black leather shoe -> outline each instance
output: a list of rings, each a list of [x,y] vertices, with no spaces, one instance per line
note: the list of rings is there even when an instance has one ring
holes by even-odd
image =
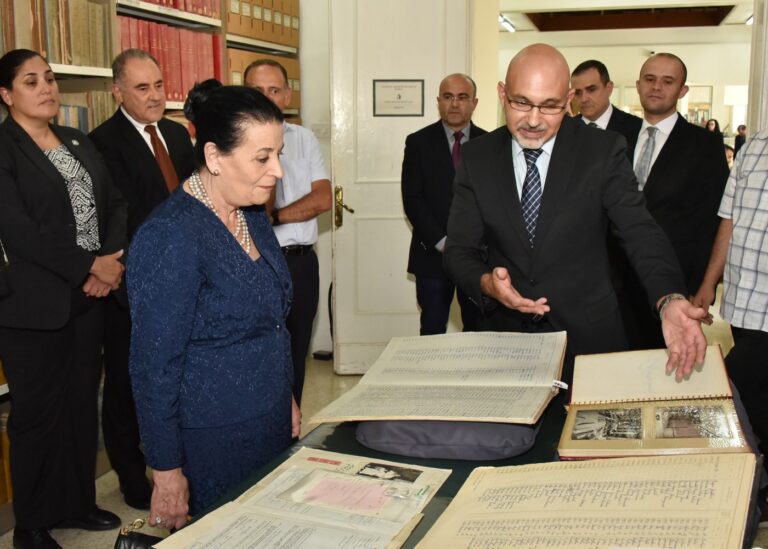
[[[14,530],[13,537],[13,547],[16,549],[62,549],[60,545],[52,538],[47,530],[43,529],[25,529],[16,527]]]
[[[91,531],[100,531],[109,530],[117,528],[121,525],[121,521],[119,517],[113,513],[94,506],[92,510],[85,515],[78,518],[65,519],[58,524],[55,528],[66,529],[81,529]]]
[[[142,510],[149,510],[151,501],[152,488],[148,480],[145,478],[140,481],[127,484],[121,484],[120,489],[124,496],[124,499],[127,505],[135,509]]]

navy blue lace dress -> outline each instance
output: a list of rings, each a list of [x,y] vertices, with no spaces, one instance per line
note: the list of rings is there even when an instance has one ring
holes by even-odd
[[[252,239],[262,256],[253,262],[219,219],[203,204],[180,188],[162,204],[136,233],[128,254],[127,281],[132,321],[130,371],[140,429],[147,464],[154,469],[165,470],[181,467],[190,484],[190,512],[194,515],[216,500],[225,491],[286,448],[291,443],[291,391],[292,373],[289,340],[284,321],[291,301],[291,284],[284,258],[264,212],[258,208],[245,214]]]

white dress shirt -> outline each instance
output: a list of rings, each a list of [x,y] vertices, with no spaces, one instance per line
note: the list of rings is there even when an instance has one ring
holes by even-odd
[[[638,140],[634,150],[633,167],[636,171],[638,160],[645,144],[648,140],[648,135],[647,128],[651,126],[655,126],[658,130],[655,135],[655,144],[649,169],[649,174],[661,150],[678,120],[679,114],[676,112],[654,125],[649,123],[644,119],[638,136]]]
[[[308,194],[312,191],[312,182],[325,179],[330,179],[317,139],[311,131],[301,126],[288,123],[284,123],[284,146],[280,160],[284,174],[283,178],[277,183],[275,207],[279,209],[295,202]],[[307,221],[282,224],[274,227],[274,231],[281,247],[292,245],[310,245],[315,243],[318,237],[317,222],[315,218]]]
[[[522,147],[513,137],[512,145],[513,164],[516,182],[518,197],[522,197],[522,190],[527,170],[527,165]],[[536,161],[536,166],[539,172],[543,192],[548,171],[548,168],[556,138],[556,135],[540,147],[543,151]]]
[[[584,123],[588,125],[588,124],[593,122],[601,129],[605,130],[610,120],[613,111],[613,107],[609,102],[608,108],[595,120],[590,120],[583,116],[581,117]]]
[[[168,150],[168,146],[156,122],[151,124],[143,124],[137,121],[121,106],[120,107],[121,111],[128,120],[136,129],[146,143],[153,155],[154,155],[154,150],[151,143],[151,135],[143,129],[147,126],[151,125],[156,128],[156,132],[167,152]]]

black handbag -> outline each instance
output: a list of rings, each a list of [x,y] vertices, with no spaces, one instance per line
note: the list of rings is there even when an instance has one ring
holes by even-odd
[[[129,525],[122,528],[118,534],[114,547],[114,549],[150,549],[156,544],[164,540],[163,538],[141,533],[137,531],[143,527],[145,523],[145,519],[136,519]]]

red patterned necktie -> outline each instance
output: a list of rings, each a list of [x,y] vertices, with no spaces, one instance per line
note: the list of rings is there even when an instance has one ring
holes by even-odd
[[[452,149],[452,158],[454,169],[457,169],[460,162],[461,156],[461,140],[465,135],[460,131],[454,132],[454,141]]]
[[[159,166],[166,184],[169,193],[173,192],[179,185],[178,176],[168,153],[157,133],[156,127],[152,125],[147,125],[143,130],[150,134],[151,143],[155,157]]]

